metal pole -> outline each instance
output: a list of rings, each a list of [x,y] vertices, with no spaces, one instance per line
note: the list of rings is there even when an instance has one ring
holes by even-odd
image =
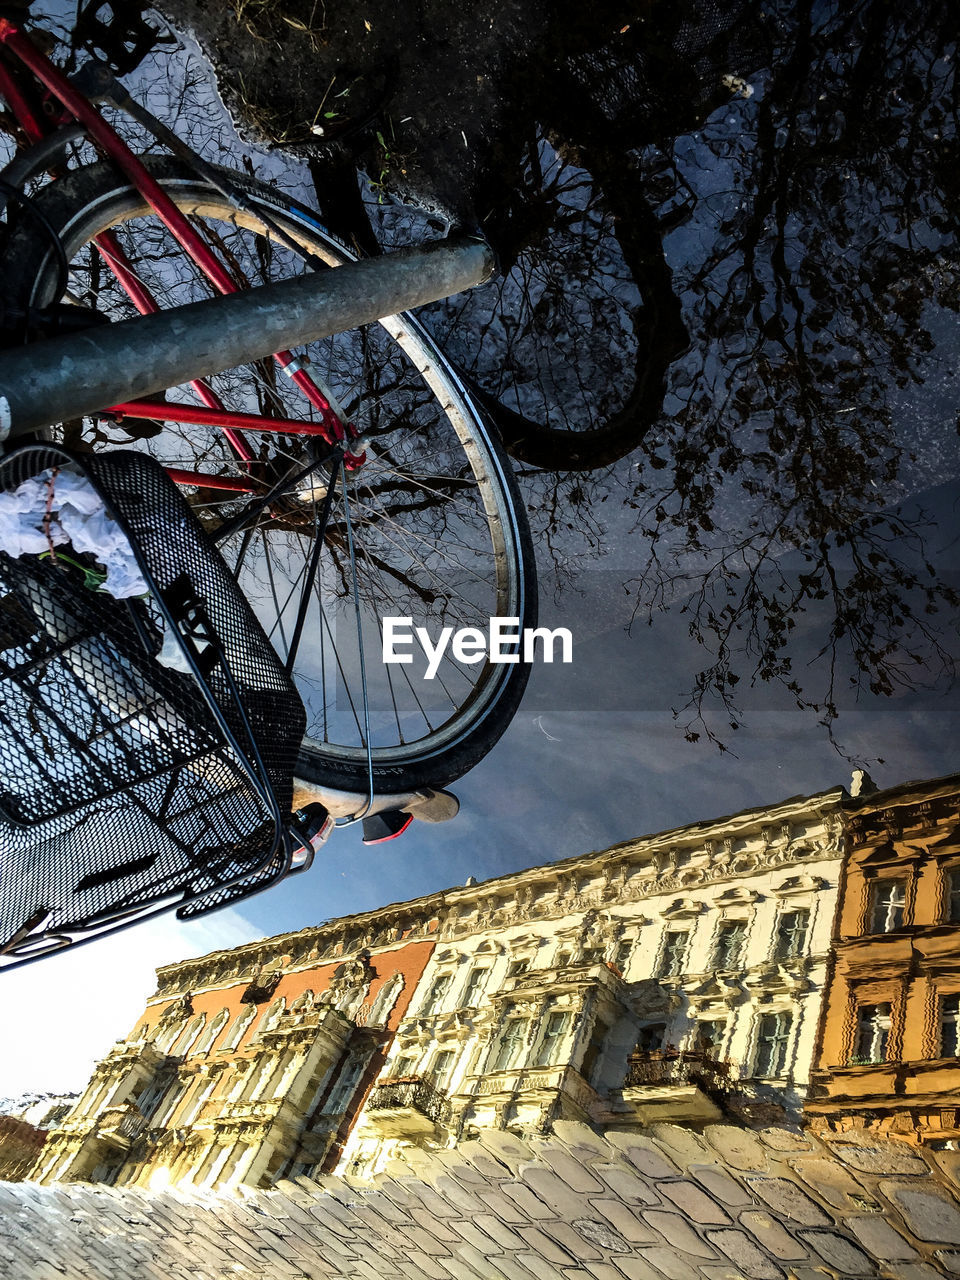
[[[51,424],[101,410],[117,402],[153,395],[168,388],[426,304],[470,288],[492,276],[495,268],[491,248],[476,238],[460,238],[349,264],[285,281],[4,351],[0,355],[0,440],[27,433]]]

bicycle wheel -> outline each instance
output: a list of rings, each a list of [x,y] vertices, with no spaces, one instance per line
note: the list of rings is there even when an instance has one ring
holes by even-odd
[[[428,313],[431,330],[466,377],[514,459],[545,469],[585,471],[608,465],[635,449],[662,410],[667,369],[689,342],[663,253],[662,231],[637,168],[628,158],[564,147],[539,134],[527,144],[520,185],[507,212],[491,217],[489,235],[503,258],[503,274],[477,290],[432,305]]]
[[[466,389],[414,318],[397,316],[301,349],[326,396],[369,442],[366,462],[353,472],[317,470],[223,541],[220,548],[280,655],[288,663],[307,709],[309,725],[298,770],[315,782],[351,790],[367,789],[369,744],[375,788],[394,791],[449,782],[474,765],[501,736],[519,702],[530,667],[521,661],[464,660],[448,647],[431,680],[418,643],[405,647],[411,663],[382,661],[380,619],[402,617],[437,641],[443,627],[488,629],[490,617],[518,618],[520,629],[534,626],[536,606],[531,538],[509,464]],[[139,278],[163,309],[210,296],[211,288],[136,191],[107,164],[96,164],[51,184],[37,200],[63,242],[70,266],[67,298],[118,320],[137,313],[91,241],[107,228],[116,236]],[[247,433],[255,461],[246,467],[219,430],[158,420],[98,419],[60,425],[59,438],[76,449],[132,448],[145,449],[165,465],[210,476],[210,485],[186,489],[193,509],[212,536],[250,506],[250,495],[214,487],[239,479],[262,494],[321,456],[307,436]],[[151,173],[203,234],[240,287],[279,280],[306,270],[299,255],[264,229],[256,214],[260,208],[289,236],[333,267],[352,259],[351,253],[322,227],[316,215],[261,183],[222,171],[249,204],[242,211],[176,161],[150,158]],[[269,358],[206,380],[228,410],[312,421],[318,414]],[[10,293],[33,307],[51,302],[57,274],[51,252],[24,228],[10,246]],[[333,490],[316,575],[309,579],[329,485]],[[195,389],[179,386],[167,398],[197,405]],[[515,660],[520,646],[503,650]]]

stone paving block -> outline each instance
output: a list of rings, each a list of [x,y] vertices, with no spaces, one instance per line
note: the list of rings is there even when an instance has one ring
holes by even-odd
[[[477,1225],[474,1221],[465,1219],[452,1224],[453,1228],[463,1240],[485,1254],[498,1255],[503,1252],[503,1247]],[[452,1254],[458,1255],[460,1248],[459,1244],[450,1246]]]
[[[660,1191],[664,1198],[672,1202],[691,1221],[705,1225],[719,1225],[731,1223],[730,1217],[719,1203],[693,1183],[687,1180],[673,1182],[665,1182],[660,1185]]]
[[[498,1269],[507,1280],[534,1280],[534,1275],[523,1262],[518,1259],[516,1255],[500,1255],[496,1260]]]
[[[746,1280],[748,1273],[728,1265],[706,1265],[696,1273],[699,1280]],[[799,1273],[792,1271],[789,1274],[789,1280],[800,1280]],[[825,1280],[825,1272],[815,1277],[809,1280]]]
[[[679,1176],[680,1170],[658,1145],[651,1140],[635,1133],[612,1132],[609,1136],[611,1143],[619,1149],[624,1157],[645,1177],[655,1179],[675,1177]]]
[[[785,1229],[783,1225],[768,1213],[761,1211],[745,1211],[739,1215],[739,1226],[746,1228],[760,1243],[769,1252],[777,1258],[785,1260],[801,1260],[810,1256],[805,1246]]]
[[[631,1247],[623,1235],[612,1227],[609,1222],[602,1219],[592,1218],[581,1218],[573,1221],[572,1225],[575,1231],[586,1241],[604,1251],[614,1253],[626,1253],[630,1252]]]
[[[522,1238],[514,1231],[501,1222],[494,1214],[479,1214],[474,1219],[474,1225],[478,1227],[494,1240],[500,1247],[506,1250],[521,1250],[525,1248],[525,1244]]]
[[[327,1207],[318,1203],[311,1208],[311,1214],[324,1230],[341,1241],[341,1246],[346,1242],[352,1239],[355,1233],[354,1229],[345,1225],[328,1212]]]
[[[457,1217],[467,1214],[482,1212],[482,1203],[478,1196],[483,1190],[478,1187],[475,1192],[466,1190],[462,1183],[444,1172],[437,1179],[435,1185],[437,1197],[444,1206],[440,1216]],[[427,1205],[429,1209],[435,1202],[431,1200]]]
[[[460,1238],[452,1229],[447,1221],[432,1214],[425,1208],[418,1208],[411,1209],[410,1219],[402,1227],[397,1223],[389,1224],[388,1231],[396,1232],[400,1230],[408,1229],[414,1224],[430,1234],[438,1241],[449,1243],[458,1243]]]
[[[439,1240],[434,1232],[421,1226],[408,1223],[404,1226],[394,1228],[396,1242],[407,1241],[417,1249],[432,1256],[450,1255],[450,1243],[459,1243],[460,1237],[448,1231],[446,1242]]]
[[[692,1161],[709,1161],[714,1158],[712,1150],[702,1137],[682,1125],[658,1123],[651,1126],[648,1131],[661,1149],[667,1151],[670,1156],[681,1168],[685,1168]]]
[[[555,1265],[572,1264],[574,1260],[573,1256],[538,1228],[533,1226],[517,1226],[517,1234],[528,1248],[540,1254],[547,1262]]]
[[[602,1260],[603,1253],[568,1222],[551,1221],[540,1223],[541,1230],[581,1262],[593,1260]]]
[[[865,1215],[861,1216],[849,1216],[844,1219],[844,1225],[856,1238],[868,1253],[886,1261],[912,1260],[920,1258],[917,1251],[886,1219],[878,1215]]]
[[[892,1280],[941,1280],[940,1274],[934,1267],[925,1263],[893,1263],[885,1270],[884,1275]]]
[[[499,1159],[482,1144],[477,1139],[465,1142],[461,1142],[456,1149],[458,1154],[472,1166],[480,1175],[484,1183],[488,1184],[493,1181],[510,1177],[513,1172],[509,1166]]]
[[[960,1252],[937,1250],[934,1255],[937,1260],[949,1275],[960,1274]]]
[[[389,1224],[395,1224],[406,1221],[406,1213],[395,1204],[385,1192],[378,1190],[366,1195],[362,1202],[363,1208],[368,1211],[372,1211]]]
[[[742,1183],[715,1164],[707,1165],[695,1165],[691,1164],[687,1170],[688,1176],[692,1177],[710,1194],[725,1205],[733,1207],[756,1204],[757,1200]]]
[[[682,1215],[671,1212],[652,1210],[644,1210],[642,1216],[644,1221],[662,1236],[669,1245],[675,1248],[700,1257],[712,1258],[716,1256],[714,1249],[695,1230]]]
[[[408,1252],[408,1260],[422,1275],[432,1280],[447,1280],[446,1271],[441,1267],[436,1259],[428,1253],[415,1249]]]
[[[865,1133],[855,1139],[840,1137],[823,1138],[829,1152],[857,1171],[880,1176],[929,1176],[929,1167],[921,1157],[912,1153],[901,1143],[868,1138]]]
[[[731,1228],[708,1229],[707,1237],[720,1253],[725,1256],[751,1280],[777,1280],[785,1274],[778,1264],[767,1255],[745,1231]]]
[[[645,1248],[640,1251],[640,1258],[652,1266],[669,1280],[692,1280],[699,1275],[698,1260],[683,1256],[674,1250],[663,1248]]]
[[[769,1168],[770,1150],[763,1145],[753,1133],[733,1126],[716,1124],[706,1126],[704,1136],[709,1144],[724,1163],[735,1169],[747,1172],[763,1172]]]
[[[830,1225],[831,1219],[819,1205],[796,1183],[786,1178],[757,1176],[745,1179],[747,1187],[778,1215],[806,1226]]]
[[[623,1280],[624,1272],[610,1263],[602,1262],[586,1262],[582,1273],[590,1276],[597,1280]],[[660,1280],[660,1278],[647,1266],[638,1280]],[[638,1260],[643,1267],[642,1260]]]
[[[447,1271],[452,1280],[487,1280],[491,1273],[488,1269],[484,1272],[478,1271],[465,1260],[458,1257],[443,1258],[439,1264]]]
[[[944,1176],[953,1187],[960,1189],[960,1151],[939,1151],[928,1153],[935,1166]]]
[[[549,1263],[539,1254],[530,1252],[515,1254],[516,1261],[524,1266],[530,1274],[540,1280],[557,1280],[557,1268],[555,1264]]]
[[[895,1204],[902,1214],[911,1232],[919,1239],[940,1244],[960,1245],[960,1210],[955,1202],[934,1186],[922,1187],[915,1185],[884,1182],[880,1186],[882,1193]]]
[[[500,1219],[509,1225],[528,1223],[530,1219],[513,1199],[508,1198],[501,1189],[496,1191],[478,1192],[477,1198],[483,1206],[495,1213]]]
[[[535,1149],[529,1143],[519,1136],[504,1130],[487,1129],[481,1130],[476,1140],[478,1144],[485,1148],[492,1156],[515,1173],[519,1164],[536,1159]]]
[[[632,1256],[612,1259],[613,1263],[617,1270],[618,1280],[624,1276],[629,1280],[663,1280],[663,1273],[654,1267],[642,1257]],[[585,1264],[589,1267],[593,1264]]]
[[[616,1163],[599,1163],[591,1166],[591,1172],[601,1179],[618,1198],[629,1202],[652,1205],[660,1203],[660,1198],[647,1181],[641,1178],[623,1162]]]
[[[776,1152],[790,1152],[813,1151],[817,1149],[816,1141],[812,1136],[779,1127],[772,1127],[759,1131],[759,1140]]]
[[[814,1156],[807,1158],[790,1159],[788,1163],[793,1172],[814,1192],[836,1208],[847,1210],[856,1207],[857,1200],[865,1194],[863,1184],[853,1177],[848,1168],[825,1156]]]
[[[497,1265],[498,1255],[489,1255],[483,1250],[478,1248],[470,1242],[454,1247],[453,1252],[454,1257],[461,1259],[468,1264],[485,1280],[502,1280],[504,1274]]]
[[[552,1123],[552,1134],[571,1148],[582,1148],[593,1153],[600,1158],[609,1159],[612,1153],[605,1136],[598,1133],[588,1125],[579,1121],[558,1119]]]
[[[435,1169],[442,1169],[466,1185],[468,1190],[476,1186],[484,1186],[488,1185],[486,1176],[478,1171],[472,1164],[461,1156],[458,1150],[448,1150],[431,1153],[428,1159]]]
[[[845,1277],[873,1276],[877,1274],[877,1270],[873,1263],[858,1245],[838,1232],[827,1230],[800,1230],[797,1235],[828,1264],[842,1272]]]
[[[594,1199],[589,1202],[591,1208],[608,1220],[617,1232],[628,1241],[636,1243],[659,1243],[657,1233],[639,1218],[637,1210],[613,1199]]]
[[[568,1184],[550,1169],[537,1164],[522,1166],[520,1172],[521,1179],[547,1207],[559,1216],[568,1219],[578,1216],[582,1212],[583,1196],[571,1189]],[[602,1184],[597,1183],[597,1189],[602,1191]],[[503,1187],[509,1194],[509,1187]]]
[[[556,1213],[541,1200],[530,1187],[523,1184],[502,1184],[503,1195],[513,1201],[530,1219],[538,1221],[556,1218]]]
[[[537,1158],[545,1161],[568,1187],[578,1193],[598,1193],[604,1190],[603,1184],[573,1155],[569,1149],[557,1143],[548,1142],[538,1145]]]

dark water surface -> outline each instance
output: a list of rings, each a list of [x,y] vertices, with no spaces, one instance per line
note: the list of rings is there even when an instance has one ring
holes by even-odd
[[[624,838],[847,782],[851,760],[867,763],[880,785],[956,770],[957,565],[960,150],[956,99],[957,9],[946,2],[911,3],[601,4],[585,15],[568,4],[330,4],[221,5],[165,0],[166,14],[196,32],[242,138],[236,135],[199,58],[161,52],[139,74],[156,110],[214,160],[255,168],[324,210],[346,236],[391,247],[443,234],[449,223],[482,227],[502,257],[501,280],[426,311],[429,326],[500,409],[513,438],[537,542],[547,620],[574,631],[574,664],[537,669],[516,721],[490,757],[459,785],[464,811],[449,827],[417,830],[358,864],[352,835],[332,841],[324,870],[248,903],[243,912],[268,932],[594,848]]]

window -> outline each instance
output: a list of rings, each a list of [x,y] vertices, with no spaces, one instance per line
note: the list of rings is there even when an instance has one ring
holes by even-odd
[[[204,1030],[202,1035],[193,1048],[193,1052],[197,1054],[208,1052],[231,1016],[228,1009],[223,1009]]]
[[[714,946],[713,964],[715,969],[723,970],[736,968],[741,963],[746,936],[747,923],[744,919],[722,920],[717,930]]]
[[[247,1004],[239,1015],[233,1024],[221,1047],[226,1050],[231,1050],[237,1047],[245,1032],[255,1016],[257,1011],[257,1006],[253,1004]]]
[[[948,870],[946,877],[946,885],[945,920],[949,923],[960,923],[960,866]]]
[[[891,1003],[876,1004],[862,1005],[858,1008],[853,1062],[863,1064],[885,1062],[891,1023]]]
[[[874,881],[870,893],[870,905],[868,921],[868,932],[874,934],[892,932],[903,926],[906,894],[906,879],[888,879]]]
[[[556,960],[556,967],[559,969],[565,969],[571,964],[572,954],[569,950],[563,950],[558,953]]]
[[[441,975],[435,979],[430,989],[421,1011],[424,1016],[436,1012],[443,1001],[451,982],[451,975]]]
[[[395,1061],[390,1070],[390,1077],[402,1078],[413,1074],[416,1058],[410,1055],[403,1055]]]
[[[636,1052],[640,1054],[648,1054],[660,1052],[664,1046],[666,1031],[666,1024],[662,1022],[646,1025],[640,1029],[636,1045]]]
[[[809,925],[810,912],[804,908],[781,912],[778,920],[775,938],[773,958],[778,960],[796,957],[804,953]]]
[[[688,931],[668,930],[664,936],[663,948],[659,972],[659,977],[669,977],[678,975],[684,966],[689,938]]]
[[[340,1114],[347,1110],[365,1065],[364,1059],[354,1059],[346,1064],[342,1070],[332,1090],[323,1106],[323,1113],[328,1114]]]
[[[430,1072],[430,1079],[435,1088],[439,1090],[446,1089],[456,1056],[454,1050],[441,1050],[435,1055]]]
[[[255,1035],[261,1036],[269,1032],[278,1024],[285,1009],[285,998],[281,997],[270,1005],[258,1024]]]
[[[529,968],[529,959],[518,959],[513,961],[508,965],[507,974],[507,978],[518,976],[524,974]]]
[[[954,994],[943,997],[941,1001],[940,1010],[940,1037],[939,1056],[944,1057],[960,1057],[960,994]]]
[[[605,948],[601,946],[596,946],[583,949],[581,963],[584,965],[594,965],[603,963],[605,959]]]
[[[543,1035],[536,1054],[535,1065],[540,1066],[552,1065],[560,1061],[560,1051],[567,1031],[569,1016],[566,1012],[555,1011],[549,1013],[545,1021]]]
[[[626,972],[633,950],[633,943],[630,941],[623,941],[618,945],[614,959],[615,964],[622,974]]]
[[[190,1050],[201,1031],[206,1020],[206,1014],[200,1013],[191,1020],[181,1032],[169,1051],[172,1056],[185,1056]]]
[[[593,1025],[589,1042],[580,1067],[580,1074],[590,1083],[595,1083],[600,1071],[600,1066],[607,1037],[610,1030],[610,1025],[599,1019]]]
[[[510,1019],[505,1027],[498,1046],[492,1070],[504,1070],[517,1064],[522,1055],[528,1028],[528,1019],[514,1017]]]
[[[472,1008],[479,1002],[479,998],[484,988],[488,974],[488,968],[474,968],[469,973],[462,999],[463,1007]]]
[[[757,1035],[757,1047],[754,1071],[754,1075],[770,1077],[784,1075],[792,1026],[792,1014],[785,1011],[763,1014],[759,1019]]]
[[[366,1019],[366,1025],[373,1027],[384,1025],[388,1018],[404,985],[404,976],[400,973],[396,973],[384,983],[374,1000]]]
[[[720,1057],[727,1026],[726,1020],[702,1020],[698,1026],[693,1046],[694,1051],[715,1060]]]

